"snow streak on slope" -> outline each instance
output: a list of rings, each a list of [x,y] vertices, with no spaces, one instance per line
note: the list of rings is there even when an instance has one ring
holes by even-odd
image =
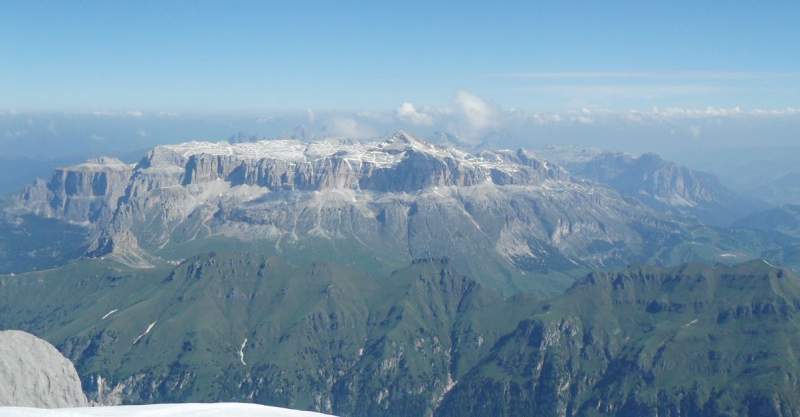
[[[59,409],[45,409],[10,407],[0,407],[0,417],[139,417],[323,417],[328,416],[323,414],[250,404],[236,403],[212,403],[206,404],[191,403],[187,404],[168,404],[83,408]]]
[[[104,315],[101,319],[101,320],[105,320],[112,315],[118,311],[118,309],[113,309]]]
[[[240,348],[239,353],[239,359],[243,366],[246,366],[246,363],[244,357],[244,351],[248,340],[249,339],[245,338]]]
[[[158,321],[153,321],[155,322],[150,323],[142,334],[138,335],[134,340],[132,344],[135,345],[145,336],[150,332],[157,322]]]

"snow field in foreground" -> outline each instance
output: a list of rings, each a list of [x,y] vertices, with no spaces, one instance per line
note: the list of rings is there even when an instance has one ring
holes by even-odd
[[[205,404],[193,403],[185,404],[167,404],[82,408],[54,409],[42,409],[18,407],[0,407],[0,417],[323,417],[327,415],[317,413],[251,404],[235,403],[211,403]]]

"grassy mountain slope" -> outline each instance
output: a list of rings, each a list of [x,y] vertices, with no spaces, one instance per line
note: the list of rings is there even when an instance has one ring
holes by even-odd
[[[385,275],[376,269],[350,266],[347,262],[316,262],[297,256],[274,256],[257,253],[223,252],[190,258],[175,268],[157,268],[146,272],[121,268],[105,262],[79,261],[58,270],[3,277],[0,326],[25,329],[46,337],[75,362],[87,391],[96,401],[138,403],[173,401],[245,401],[332,412],[342,415],[429,415],[453,382],[474,366],[502,334],[512,330],[515,323],[530,313],[533,303],[523,295],[508,301],[457,272],[446,260],[422,260]]]
[[[800,283],[797,276],[759,261],[731,267],[706,267],[694,265],[669,269],[647,268],[615,273],[592,274],[577,284],[563,296],[543,305],[537,314],[524,321],[493,348],[491,353],[454,388],[437,412],[437,416],[525,416],[530,415],[601,416],[796,416],[800,410],[797,376],[800,366],[795,354],[800,345],[797,316],[800,305]]]
[[[57,269],[0,277],[0,327],[24,329],[47,339],[74,361],[90,397],[108,403],[144,403],[174,401],[244,401],[321,411],[344,416],[792,416],[797,415],[800,331],[796,317],[800,301],[799,277],[761,261],[736,265],[630,268],[619,273],[591,273],[562,295],[548,300],[521,294],[509,298],[474,281],[448,259],[424,259],[392,270],[383,262],[349,249],[320,246],[279,254],[230,244],[227,250],[188,258],[176,266],[164,265],[148,270],[132,269],[104,260],[78,260]]]

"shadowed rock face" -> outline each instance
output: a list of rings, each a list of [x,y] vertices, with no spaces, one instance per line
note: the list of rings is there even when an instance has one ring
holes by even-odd
[[[133,172],[133,166],[112,158],[99,158],[74,166],[57,169],[49,181],[38,180],[18,197],[19,203],[35,213],[47,217],[52,217],[78,223],[96,223],[107,222],[112,216],[118,200],[122,197]]]
[[[73,364],[65,358],[49,343],[30,334],[19,331],[0,331],[0,406],[10,406],[52,408],[87,406],[87,400],[81,388],[81,383]]]

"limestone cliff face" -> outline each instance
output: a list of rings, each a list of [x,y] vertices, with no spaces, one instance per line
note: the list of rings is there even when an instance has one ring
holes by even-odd
[[[156,147],[134,167],[107,160],[60,170],[49,183],[36,183],[19,198],[23,209],[62,219],[90,223],[94,231],[89,253],[94,256],[113,254],[130,264],[146,266],[149,253],[167,244],[213,235],[272,240],[278,245],[309,239],[346,239],[413,257],[443,257],[481,253],[494,254],[515,267],[533,269],[551,266],[602,265],[639,253],[645,246],[654,247],[649,235],[668,237],[659,216],[644,206],[622,198],[611,189],[571,178],[564,169],[524,151],[486,151],[474,155],[455,148],[434,146],[401,132],[382,142],[351,142],[336,140],[306,143],[293,140],[276,140],[237,144],[196,142]]]
[[[0,406],[8,406],[50,408],[78,407],[87,405],[87,400],[81,388],[81,383],[73,364],[65,358],[49,343],[30,334],[19,331],[0,331]]]
[[[493,182],[500,185],[538,183],[547,179],[566,178],[565,172],[556,166],[534,158],[523,151],[484,152],[478,155],[472,155],[450,148],[438,147],[418,140],[404,133],[399,133],[383,142],[365,144],[341,142],[327,142],[306,144],[295,141],[268,141],[230,145],[197,142],[178,145],[157,147],[140,164],[139,168],[150,171],[171,172],[181,185],[200,184],[222,179],[234,186],[241,185],[259,186],[274,191],[320,191],[332,189],[368,190],[378,192],[414,192],[431,186],[470,186]]]
[[[48,217],[53,217],[80,223],[86,222],[91,223],[106,221],[112,216],[119,198],[125,193],[126,186],[133,172],[134,167],[112,158],[100,158],[78,165],[57,169],[48,182],[38,180],[18,197],[20,203],[36,213]]]

